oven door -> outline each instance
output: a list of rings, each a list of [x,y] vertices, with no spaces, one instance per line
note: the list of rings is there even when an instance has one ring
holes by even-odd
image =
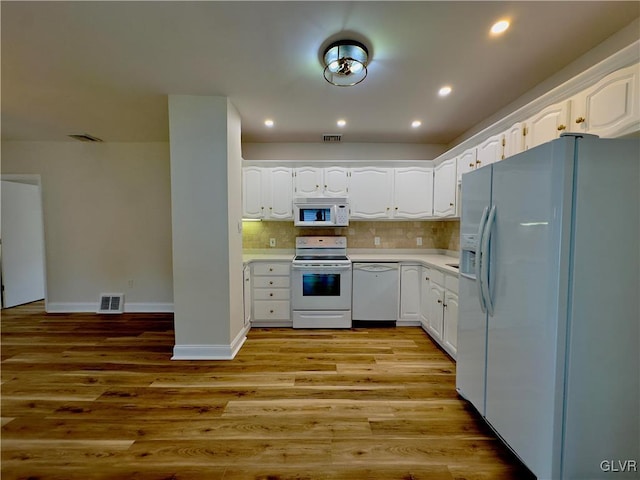
[[[343,265],[300,265],[293,263],[292,268],[292,310],[351,310],[351,297],[352,275],[351,264]]]

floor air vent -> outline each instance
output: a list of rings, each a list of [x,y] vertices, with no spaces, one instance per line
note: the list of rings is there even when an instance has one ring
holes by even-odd
[[[334,143],[341,142],[342,134],[323,134],[323,142],[326,143]]]
[[[100,297],[98,313],[107,313],[114,314],[123,313],[124,294],[101,294]]]

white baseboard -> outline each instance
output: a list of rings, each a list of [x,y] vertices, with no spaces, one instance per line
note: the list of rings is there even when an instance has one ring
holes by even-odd
[[[400,320],[400,319],[396,321],[396,326],[400,327],[415,326],[420,326],[421,324],[419,320]]]
[[[98,302],[91,302],[87,303],[79,302],[47,302],[45,310],[49,313],[96,313],[98,309]],[[173,303],[134,303],[125,301],[124,310],[125,313],[172,313],[174,309]]]
[[[250,328],[248,324],[237,335],[230,345],[175,345],[174,347],[172,360],[232,360],[236,355],[246,340],[246,335]]]

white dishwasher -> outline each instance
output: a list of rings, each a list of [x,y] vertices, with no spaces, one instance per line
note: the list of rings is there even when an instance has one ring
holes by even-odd
[[[353,263],[352,278],[352,320],[367,322],[396,322],[399,314],[399,263]]]

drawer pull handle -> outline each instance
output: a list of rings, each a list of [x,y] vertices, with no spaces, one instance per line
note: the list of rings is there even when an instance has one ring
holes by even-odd
[[[270,293],[269,296],[272,297],[273,297],[273,293]]]
[[[271,308],[270,313],[273,314],[274,312],[273,308],[272,310]]]
[[[272,285],[273,285],[273,281],[269,281],[269,284]]]

